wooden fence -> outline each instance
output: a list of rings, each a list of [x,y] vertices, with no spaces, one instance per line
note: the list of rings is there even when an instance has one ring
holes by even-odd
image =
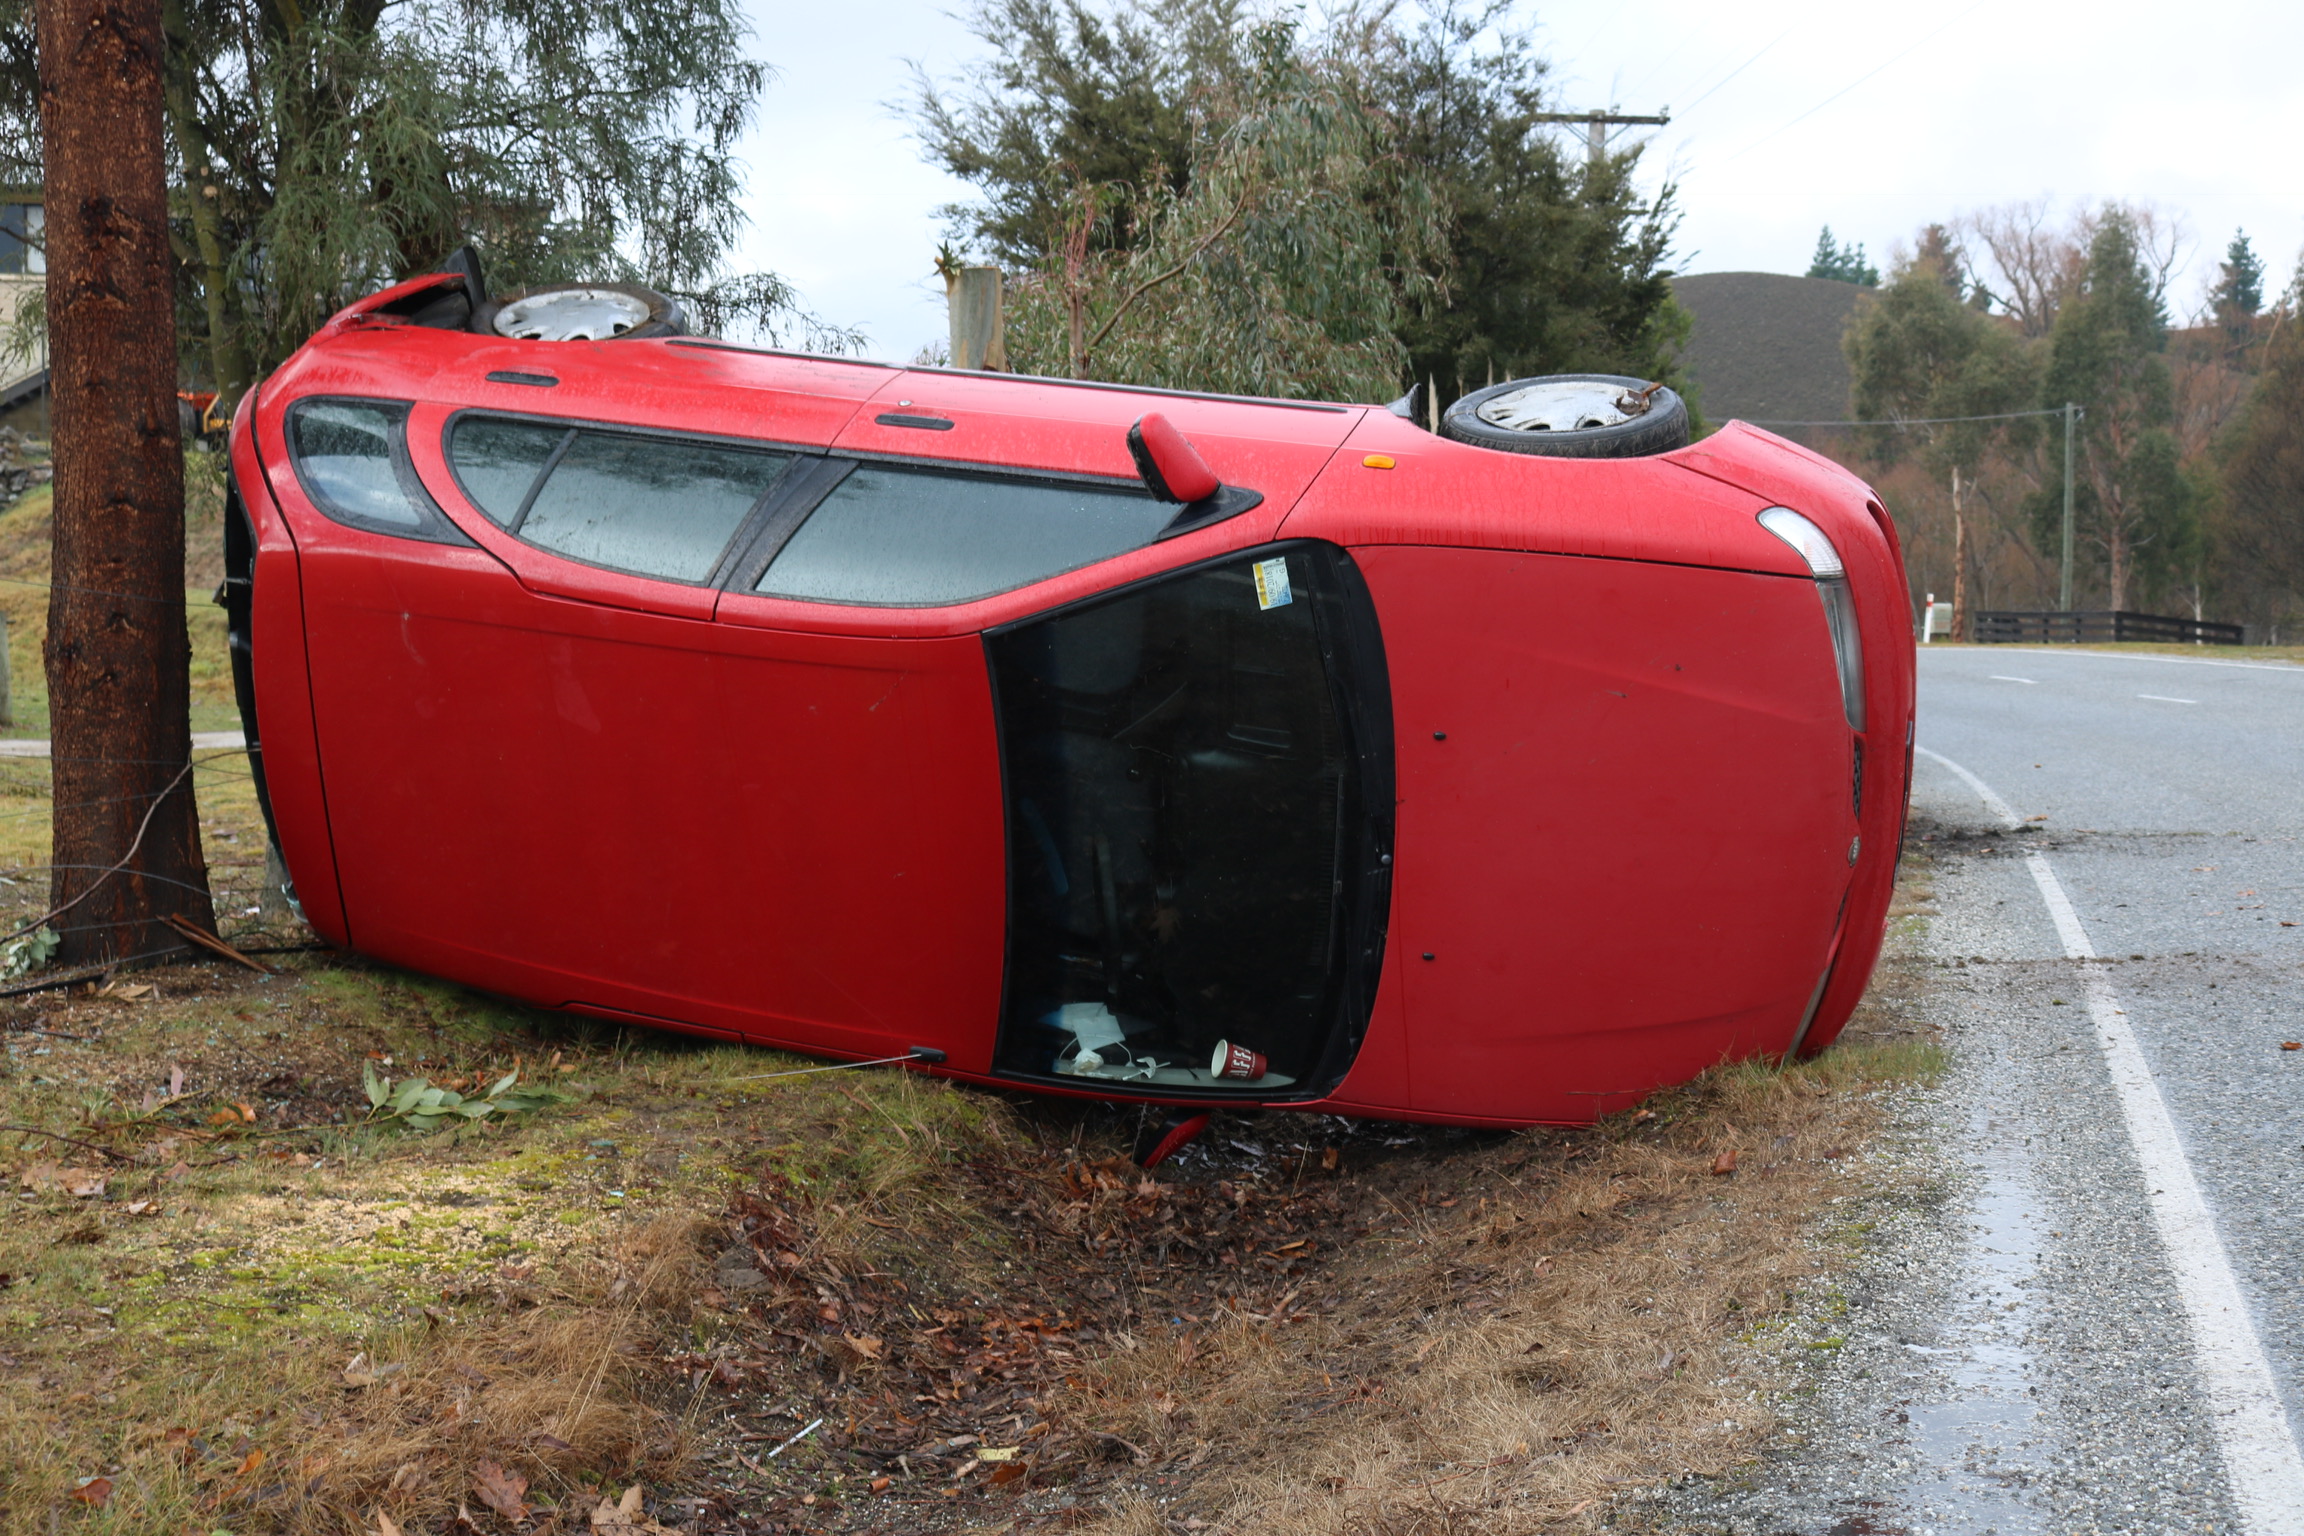
[[[2244,626],[2137,612],[2105,611],[1979,611],[1971,617],[1972,634],[1977,643],[2089,643],[2135,641],[2236,645],[2244,643]]]

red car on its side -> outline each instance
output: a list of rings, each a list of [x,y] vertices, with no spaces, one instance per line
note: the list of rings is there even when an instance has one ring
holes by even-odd
[[[1436,434],[1399,408],[1228,398],[777,353],[688,337],[646,291],[559,289],[492,303],[472,266],[391,288],[342,312],[242,404],[232,430],[227,599],[241,704],[268,816],[305,916],[332,943],[545,1007],[842,1058],[911,1058],[963,1080],[1176,1106],[1263,1105],[1466,1125],[1588,1121],[1725,1059],[1815,1052],[1839,1032],[1881,945],[1908,780],[1913,674],[1902,566],[1892,525],[1867,487],[1824,459],[1738,423],[1690,447],[1679,401],[1609,380],[1515,381],[1460,401]]]

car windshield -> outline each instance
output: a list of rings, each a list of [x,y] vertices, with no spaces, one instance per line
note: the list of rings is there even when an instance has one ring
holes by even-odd
[[[1328,664],[1344,621],[1324,546],[1294,545],[1208,565],[990,638],[1009,806],[1010,930],[1006,1011],[997,1065],[1005,1073],[1285,1097],[1315,1077],[1339,1016],[1347,910],[1355,899],[1360,783],[1342,691]]]

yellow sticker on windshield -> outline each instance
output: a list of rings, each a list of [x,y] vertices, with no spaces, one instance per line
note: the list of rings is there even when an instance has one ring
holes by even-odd
[[[1292,591],[1285,557],[1278,557],[1254,563],[1252,569],[1255,587],[1260,609],[1267,610],[1292,603]]]

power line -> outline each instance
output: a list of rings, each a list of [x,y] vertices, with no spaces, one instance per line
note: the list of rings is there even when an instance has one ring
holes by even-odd
[[[1842,426],[1855,427],[1902,427],[1938,424],[1966,423],[2063,415],[2065,407],[1946,418],[1903,418],[1891,420],[1826,420],[1800,421],[1736,418],[1757,426],[1787,426],[1810,427]]]
[[[1972,5],[1905,49],[1793,119],[1729,156],[1722,164],[1728,164],[1769,142],[1836,102],[1928,44],[1982,7],[1987,0],[1977,0]]]

